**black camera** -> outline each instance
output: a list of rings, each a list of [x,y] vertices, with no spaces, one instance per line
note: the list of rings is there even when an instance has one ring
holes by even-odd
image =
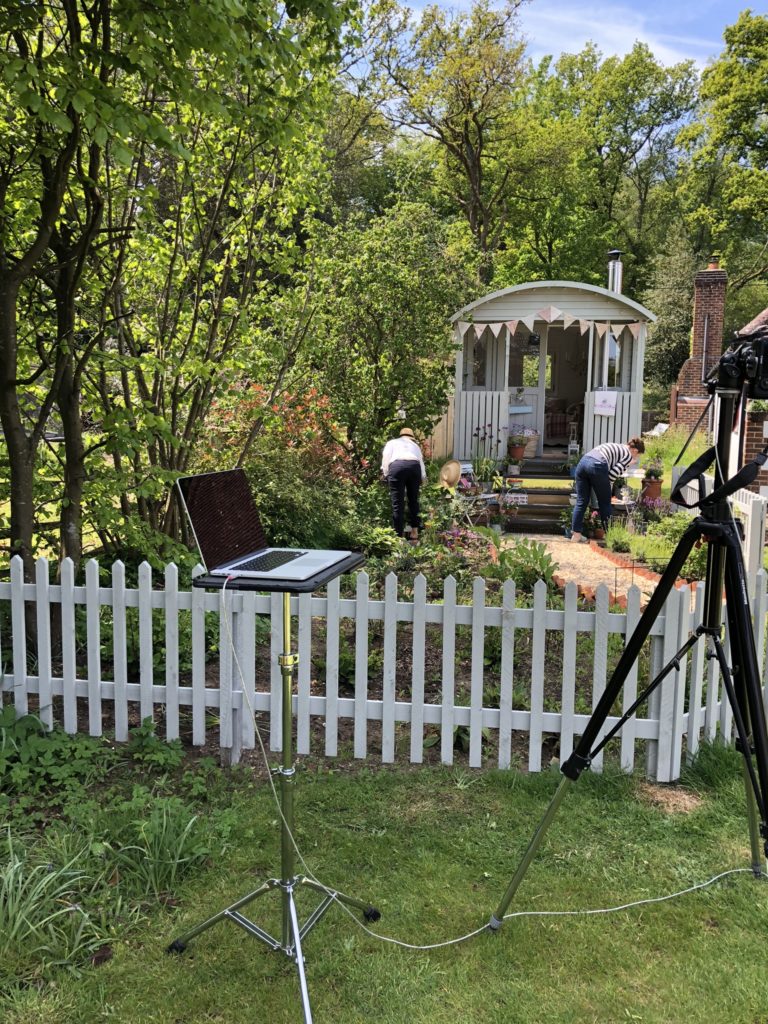
[[[740,387],[746,383],[747,397],[754,399],[768,399],[768,325],[762,325],[748,334],[735,334],[731,348],[721,356],[718,371],[718,385],[729,387]]]

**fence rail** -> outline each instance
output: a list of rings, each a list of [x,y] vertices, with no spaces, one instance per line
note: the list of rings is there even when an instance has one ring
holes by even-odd
[[[446,579],[441,602],[427,602],[425,578],[416,576],[411,600],[400,600],[397,577],[387,577],[383,599],[371,598],[367,573],[359,572],[341,597],[341,580],[332,581],[323,597],[306,594],[290,598],[299,662],[293,706],[298,754],[339,755],[340,741],[351,741],[353,757],[393,762],[398,755],[418,764],[425,756],[425,741],[438,745],[442,763],[453,764],[457,728],[467,741],[469,766],[523,764],[538,772],[557,744],[560,758],[567,757],[605,687],[612,666],[641,613],[639,589],[629,590],[626,612],[611,611],[607,587],[598,588],[594,610],[583,610],[575,584],[568,584],[555,608],[543,581],[536,584],[531,607],[517,606],[514,582],[504,583],[500,607],[488,606],[485,580],[475,579],[471,605],[458,605],[454,578]],[[193,745],[217,742],[225,759],[234,762],[257,742],[253,713],[267,715],[269,749],[281,748],[281,694],[282,596],[179,589],[177,566],[167,566],[159,589],[147,564],[139,567],[137,588],[126,587],[124,565],[114,563],[110,586],[102,585],[98,563],[88,562],[82,585],[76,585],[71,561],[62,562],[59,583],[51,583],[48,562],[38,560],[35,583],[24,583],[21,560],[14,558],[9,582],[0,583],[0,659],[3,691],[22,715],[35,703],[43,723],[97,736],[110,727],[118,741],[127,740],[130,723],[161,718],[169,741],[190,728]],[[639,743],[644,743],[646,773],[660,782],[678,778],[683,755],[694,754],[702,738],[731,737],[731,709],[721,693],[718,665],[698,645],[622,730],[619,757],[624,771],[636,767]],[[651,632],[649,656],[633,666],[622,695],[624,709],[677,650],[703,615],[703,584],[673,590]],[[765,682],[766,578],[762,571],[756,579],[754,609],[755,635]],[[28,643],[30,616],[35,625],[35,643]],[[355,685],[344,683],[352,663]],[[617,707],[604,729],[619,720]]]

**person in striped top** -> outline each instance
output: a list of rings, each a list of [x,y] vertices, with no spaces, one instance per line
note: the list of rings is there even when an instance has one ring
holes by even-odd
[[[575,488],[577,499],[573,512],[571,541],[581,542],[584,517],[593,489],[597,498],[600,517],[606,529],[611,517],[611,495],[613,481],[626,472],[630,464],[638,458],[645,450],[644,442],[638,437],[634,437],[625,444],[607,443],[597,446],[583,456],[576,467]]]

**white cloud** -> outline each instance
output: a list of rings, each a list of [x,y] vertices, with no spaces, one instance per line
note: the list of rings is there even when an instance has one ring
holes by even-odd
[[[551,0],[535,0],[521,8],[520,25],[528,41],[528,54],[536,60],[547,54],[558,55],[563,52],[579,52],[588,41],[592,41],[604,55],[623,55],[630,51],[637,40],[646,43],[657,60],[668,66],[690,58],[702,66],[720,51],[722,44],[716,31],[711,38],[668,31],[673,27],[669,23],[663,28],[661,19],[640,12],[627,5],[606,5],[583,2],[555,2]]]

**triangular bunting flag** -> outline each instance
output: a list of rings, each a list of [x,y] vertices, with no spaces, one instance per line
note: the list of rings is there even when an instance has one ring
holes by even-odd
[[[563,328],[568,329],[574,322],[578,318],[568,313],[563,313]]]
[[[502,322],[498,322],[496,323],[491,323],[488,325],[495,338],[498,338],[500,332],[503,326],[504,326]]]
[[[635,322],[627,325],[634,339],[638,338],[640,331],[642,325],[641,322]]]
[[[583,319],[578,320],[580,332],[582,334],[586,334],[589,330],[591,325],[591,321]]]
[[[539,311],[537,317],[548,323],[551,323],[562,316],[562,311],[553,305]]]
[[[468,330],[472,325],[468,322],[463,322],[459,321],[457,324],[457,330],[460,338],[463,339]]]
[[[536,319],[536,314],[531,314],[519,320],[532,332]]]
[[[515,334],[519,320],[515,319],[514,320],[506,321],[505,324],[511,338]]]
[[[606,332],[608,328],[608,324],[604,322],[595,322],[595,331],[598,337],[601,339]]]

